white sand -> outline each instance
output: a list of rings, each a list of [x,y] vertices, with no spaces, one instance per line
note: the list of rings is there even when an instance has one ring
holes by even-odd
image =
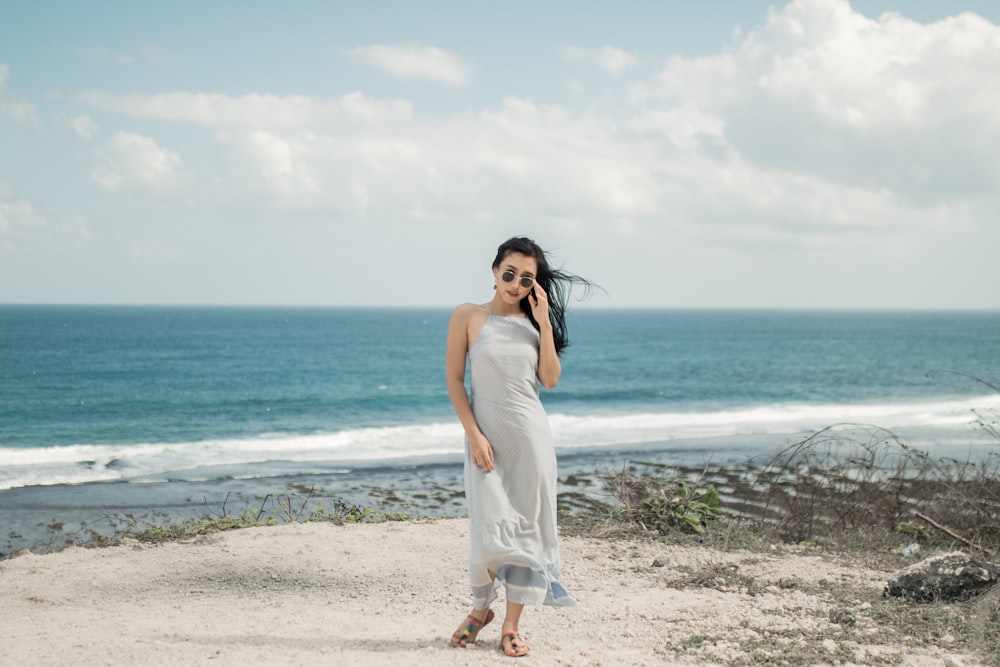
[[[499,617],[481,633],[479,643],[464,650],[447,646],[448,638],[469,609],[466,579],[467,521],[443,520],[434,522],[339,526],[319,522],[242,530],[160,546],[131,545],[98,549],[71,548],[51,555],[22,555],[0,564],[0,665],[422,665],[671,665],[747,664],[756,642],[821,645],[830,654],[829,664],[867,664],[876,653],[897,653],[903,665],[966,667],[979,664],[973,656],[950,652],[944,638],[942,648],[913,648],[901,637],[897,645],[877,646],[865,642],[875,627],[864,611],[881,590],[887,575],[804,552],[767,554],[727,552],[639,539],[563,538],[564,583],[581,602],[575,609],[527,608],[521,632],[533,651],[528,658],[508,659],[496,650],[503,605],[494,605]],[[736,565],[739,578],[754,578],[753,594],[739,585],[683,586],[693,573],[728,563]],[[852,606],[858,623],[848,627],[830,622],[830,608],[844,605],[844,589],[859,591]]]

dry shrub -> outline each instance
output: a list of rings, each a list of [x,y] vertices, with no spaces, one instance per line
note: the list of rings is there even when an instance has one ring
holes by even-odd
[[[813,540],[820,536],[868,531],[909,532],[914,539],[952,539],[989,553],[1000,547],[1000,457],[992,453],[980,462],[930,458],[926,453],[908,446],[888,430],[869,425],[841,424],[826,428],[785,449],[763,465],[754,467],[737,493],[747,499],[743,515],[751,515],[779,539],[790,542]]]

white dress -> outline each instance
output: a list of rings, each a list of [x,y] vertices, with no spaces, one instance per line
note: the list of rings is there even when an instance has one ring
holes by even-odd
[[[573,606],[577,603],[559,582],[560,564],[556,518],[557,467],[549,423],[539,397],[537,378],[539,335],[527,318],[490,315],[469,352],[472,409],[479,427],[494,449],[494,471],[488,473],[472,463],[466,441],[465,481],[471,536],[470,581],[476,609],[485,609],[496,597],[496,590],[504,584],[508,601],[530,605]],[[489,570],[497,574],[496,583],[490,580]]]

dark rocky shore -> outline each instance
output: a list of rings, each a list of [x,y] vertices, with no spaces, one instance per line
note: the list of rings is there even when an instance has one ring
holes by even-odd
[[[0,537],[0,559],[24,548],[35,552],[59,549],[70,544],[84,545],[91,541],[92,531],[109,536],[133,520],[139,528],[167,522],[260,511],[279,520],[307,516],[309,511],[332,511],[346,507],[359,507],[411,516],[456,517],[466,516],[462,463],[453,460],[445,462],[358,466],[335,473],[223,478],[200,481],[151,480],[98,482],[75,485],[32,486],[0,491],[0,516],[4,517]],[[702,467],[671,468],[671,461],[709,459],[712,453],[647,447],[627,450],[620,448],[559,455],[559,506],[561,511],[590,512],[614,501],[601,479],[626,469],[658,475],[668,468],[684,475],[698,475]],[[734,490],[725,480],[738,478],[741,473],[735,468],[713,474],[713,480],[724,494]],[[732,461],[746,453],[729,454]]]

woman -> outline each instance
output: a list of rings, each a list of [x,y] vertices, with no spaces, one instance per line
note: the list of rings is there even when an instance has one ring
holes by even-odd
[[[501,584],[506,588],[506,615],[502,627],[500,647],[510,657],[526,656],[530,649],[519,637],[519,621],[525,604],[571,606],[577,603],[559,582],[560,563],[556,525],[556,460],[547,418],[538,396],[538,382],[548,389],[555,386],[561,374],[559,355],[568,344],[564,313],[571,283],[590,284],[577,277],[550,268],[544,251],[530,239],[516,236],[500,246],[492,266],[496,292],[488,304],[460,304],[451,316],[446,349],[446,371],[449,396],[466,433],[465,489],[470,519],[470,580],[473,596],[473,610],[451,637],[451,644],[460,648],[476,641],[479,631],[495,617],[490,607]],[[470,363],[471,401],[465,386],[466,358]]]

